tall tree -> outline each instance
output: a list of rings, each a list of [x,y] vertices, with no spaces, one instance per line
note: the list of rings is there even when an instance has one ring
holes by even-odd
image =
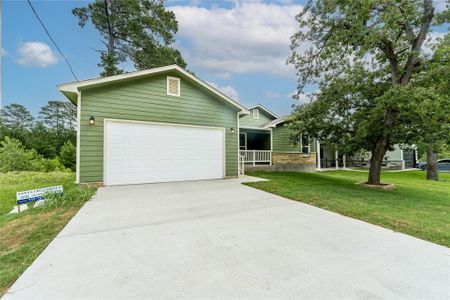
[[[25,106],[15,103],[7,105],[1,110],[0,110],[2,121],[3,126],[12,129],[18,129],[22,130],[27,129],[31,129],[34,119],[29,110]]]
[[[42,107],[39,113],[39,118],[43,123],[46,127],[54,129],[58,131],[71,130],[75,130],[76,116],[76,108],[71,102],[65,101],[49,101],[46,105]]]
[[[24,144],[34,123],[34,119],[29,110],[25,106],[15,103],[11,104],[7,105],[2,109],[0,111],[0,140],[4,139],[5,136],[9,136],[18,139]]]
[[[124,72],[117,66],[128,59],[132,61],[137,69],[143,69],[157,67],[170,64],[177,64],[185,69],[186,64],[179,51],[171,47],[174,42],[174,36],[178,29],[178,25],[174,13],[165,9],[163,0],[96,0],[86,6],[73,9],[73,14],[78,18],[80,27],[84,27],[89,20],[100,33],[107,50],[100,50],[100,61],[99,65],[103,70],[100,76],[110,76]]]
[[[447,34],[435,47],[433,56],[421,69],[414,83],[421,89],[426,89],[431,96],[422,103],[417,112],[417,117],[421,119],[416,123],[417,127],[417,144],[426,152],[427,162],[427,180],[439,180],[439,176],[437,166],[438,153],[444,151],[446,147],[450,144],[450,45],[450,34]]]
[[[319,105],[324,115],[333,118],[325,129],[332,130],[338,135],[331,137],[331,132],[324,131],[316,133],[326,140],[327,138],[351,141],[354,146],[358,144],[362,148],[368,148],[372,153],[368,178],[368,184],[380,185],[381,165],[385,154],[394,144],[408,139],[408,133],[400,119],[408,119],[410,111],[420,100],[422,96],[413,97],[418,101],[409,101],[409,83],[424,60],[423,46],[432,23],[437,21],[432,0],[420,0],[387,1],[383,0],[363,1],[344,0],[340,1],[319,0],[315,1],[309,0],[297,18],[301,29],[290,39],[293,52],[288,61],[295,66],[299,80],[298,93],[302,92],[305,85],[309,83],[318,83],[327,96]],[[365,116],[358,125],[356,137],[349,136],[348,132],[355,131],[352,115],[356,114],[358,119],[363,111]],[[298,128],[303,128],[298,117],[303,116],[303,110],[307,110],[309,115],[314,116],[314,111],[301,105],[295,119]],[[336,84],[346,78],[359,86],[350,86],[344,81],[342,86]],[[353,108],[342,100],[347,98],[356,102]],[[334,98],[329,91],[335,92]],[[341,131],[336,128],[349,129]]]
[[[76,134],[75,132],[76,114],[76,107],[71,103],[67,101],[49,101],[48,104],[42,107],[39,113],[39,120],[45,128],[43,128],[38,124],[35,129],[36,133],[43,134],[46,130],[49,134],[48,143],[51,144],[55,154],[59,153],[62,146],[68,140],[74,142]]]

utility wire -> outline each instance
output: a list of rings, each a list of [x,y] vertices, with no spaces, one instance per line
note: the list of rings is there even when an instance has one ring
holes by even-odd
[[[42,26],[45,31],[47,35],[50,39],[60,54],[64,59],[68,66],[72,74],[76,81],[79,81],[77,77],[74,72],[72,67],[65,55],[64,55],[55,41],[52,37],[41,19],[37,13],[30,0],[27,0],[28,3],[37,19]]]

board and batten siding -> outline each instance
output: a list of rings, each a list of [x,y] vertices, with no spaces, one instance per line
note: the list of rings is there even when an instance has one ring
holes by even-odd
[[[261,109],[259,109],[259,119],[253,119],[252,108],[249,115],[247,115],[240,117],[239,122],[240,127],[258,127],[269,122],[273,120],[274,118]]]
[[[167,76],[180,77],[178,74],[168,74],[160,75],[111,84],[106,86],[87,89],[81,91],[80,169],[80,183],[103,182],[104,118],[151,122],[182,124],[225,128],[225,168],[226,176],[238,176],[238,134],[232,134],[230,128],[237,129],[237,109],[205,91],[181,75],[181,96],[167,96]],[[88,125],[89,116],[95,116],[95,126]]]

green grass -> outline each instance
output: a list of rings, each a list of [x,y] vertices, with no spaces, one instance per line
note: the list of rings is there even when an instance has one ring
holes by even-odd
[[[85,202],[95,193],[95,189],[81,189],[74,183],[75,179],[74,173],[60,172],[43,173],[39,172],[18,172],[12,173],[0,174],[0,297],[25,270],[55,237]],[[14,207],[16,200],[15,192],[55,185],[64,185],[64,196],[51,199],[45,206],[38,208],[31,208],[19,214],[8,215],[8,212]]]
[[[367,180],[367,172],[341,171],[328,171],[317,173],[288,173],[266,172],[250,172],[248,175],[269,179],[270,181],[246,183],[247,185],[291,199],[336,212],[343,215],[362,220],[439,244],[450,247],[450,173],[441,173],[439,182],[425,180],[425,173],[421,171],[395,172],[383,172],[382,177],[382,182],[395,184],[397,189],[390,191],[366,188],[355,185],[355,183]]]

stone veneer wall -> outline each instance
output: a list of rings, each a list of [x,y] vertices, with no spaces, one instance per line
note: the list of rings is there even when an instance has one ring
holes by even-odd
[[[245,165],[245,170],[250,171],[267,171],[290,172],[316,172],[316,152],[311,152],[308,156],[301,153],[287,152],[272,152],[272,165],[259,165],[253,166]]]
[[[301,153],[285,152],[273,152],[272,155],[272,163],[273,165],[294,164],[316,164],[316,153],[312,151],[309,155],[305,155]]]

